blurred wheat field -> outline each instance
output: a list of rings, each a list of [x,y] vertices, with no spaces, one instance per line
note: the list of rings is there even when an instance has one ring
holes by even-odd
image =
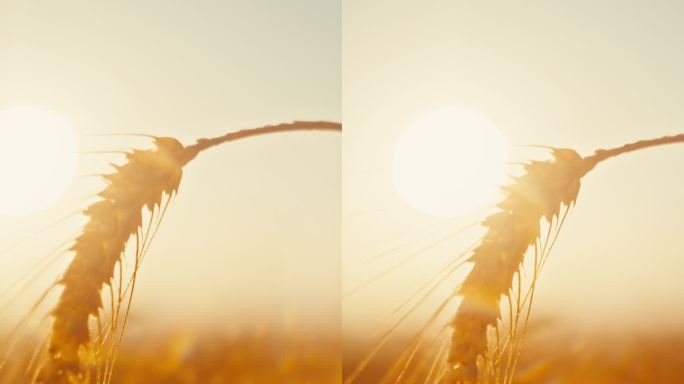
[[[585,383],[597,384],[604,383],[608,384],[677,383],[682,381],[681,367],[684,362],[684,338],[680,330],[662,330],[642,329],[614,332],[588,333],[579,331],[571,324],[546,319],[530,322],[524,347],[512,382],[523,384],[562,383],[574,384]],[[378,355],[376,359],[358,379],[359,383],[371,383],[382,382],[388,368],[394,364],[397,350],[403,349],[410,341],[410,335],[405,335],[394,342],[390,348]],[[434,350],[428,351],[421,350],[415,355],[416,365],[400,382],[407,383],[426,383],[425,376],[430,370],[434,361]],[[345,371],[350,372],[354,367],[354,363],[362,358],[368,347],[364,340],[345,347],[348,351],[344,355]]]
[[[335,383],[341,382],[340,351],[340,340],[330,333],[314,334],[310,330],[284,331],[264,325],[260,329],[254,328],[238,333],[227,334],[224,329],[189,329],[185,328],[162,330],[141,334],[131,335],[123,342],[110,383],[175,383],[179,384],[210,383]],[[3,376],[1,383],[31,383],[31,375],[24,371],[29,354],[16,354],[6,362],[5,371],[19,370],[10,380]],[[24,350],[29,351],[36,346],[27,346]]]

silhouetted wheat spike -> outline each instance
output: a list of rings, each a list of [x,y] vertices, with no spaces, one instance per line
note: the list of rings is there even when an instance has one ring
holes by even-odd
[[[512,184],[504,187],[505,199],[497,206],[499,210],[484,220],[483,225],[488,229],[479,245],[473,252],[470,260],[473,264],[473,268],[465,279],[459,290],[462,300],[456,313],[451,322],[452,333],[450,350],[447,360],[447,370],[441,380],[446,384],[470,384],[484,381],[481,372],[484,357],[488,348],[487,327],[496,327],[500,316],[500,300],[502,296],[510,295],[514,276],[518,271],[528,249],[540,240],[540,224],[543,219],[550,224],[553,219],[557,219],[563,206],[570,207],[576,202],[582,177],[603,160],[628,152],[659,145],[684,142],[684,134],[633,143],[609,150],[597,150],[593,155],[583,158],[575,151],[570,149],[552,149],[553,158],[548,161],[534,161],[525,166],[526,173],[514,179]],[[512,379],[512,374],[504,378]]]
[[[54,320],[49,344],[47,361],[39,370],[36,380],[41,383],[81,383],[93,380],[83,364],[83,349],[91,342],[89,318],[98,316],[103,307],[101,291],[104,285],[111,285],[117,263],[121,262],[127,242],[134,236],[140,241],[143,224],[143,211],[146,207],[151,212],[160,209],[164,195],[170,196],[177,192],[182,175],[183,167],[203,150],[222,143],[264,134],[279,132],[308,130],[341,131],[341,125],[337,123],[297,121],[288,123],[240,131],[211,139],[201,139],[195,144],[185,147],[175,138],[154,137],[156,148],[149,150],[135,150],[126,155],[127,162],[121,166],[116,166],[114,173],[102,176],[109,185],[98,194],[101,200],[89,206],[84,213],[89,219],[71,249],[76,254],[59,282],[63,289],[57,305],[52,312]],[[110,377],[106,372],[97,381],[108,381]],[[136,254],[136,272],[139,263]]]

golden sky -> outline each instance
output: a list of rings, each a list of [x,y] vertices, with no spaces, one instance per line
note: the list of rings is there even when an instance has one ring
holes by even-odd
[[[434,244],[429,251],[344,302],[345,324],[378,322],[436,268],[478,238],[477,229],[436,245],[437,240],[486,214],[485,209],[448,220],[422,215],[401,201],[391,182],[393,152],[400,135],[418,116],[445,107],[460,107],[479,112],[493,122],[513,144],[541,144],[571,147],[586,155],[595,149],[684,131],[684,88],[681,10],[679,2],[528,2],[524,3],[345,1],[343,18],[337,1],[252,1],[172,3],[159,1],[148,2],[41,4],[0,1],[0,109],[37,105],[70,119],[79,132],[82,151],[122,149],[145,144],[144,140],[127,137],[93,137],[85,135],[129,132],[175,136],[185,143],[239,129],[297,119],[345,120],[344,145],[336,134],[292,134],[260,138],[212,149],[192,163],[143,269],[136,297],[137,315],[152,318],[185,318],[197,322],[222,322],[240,313],[240,321],[268,317],[313,324],[339,321],[341,273],[344,292],[412,252]],[[680,283],[682,241],[680,234],[684,186],[678,166],[684,159],[684,152],[676,146],[640,152],[608,161],[586,178],[577,204],[545,269],[537,291],[538,308],[565,313],[578,322],[592,324],[616,314],[627,319],[676,323],[679,318],[653,315],[674,312],[684,298]],[[76,209],[101,186],[93,179],[78,179],[56,208],[23,218],[0,219],[0,249],[27,238],[0,258],[0,290],[8,289],[12,277],[30,268],[53,247],[77,231],[83,220],[72,218],[39,235],[35,232]],[[110,155],[82,155],[79,175],[106,171]],[[540,150],[512,147],[512,161],[544,156]],[[406,242],[405,246],[370,266],[359,261]],[[46,272],[36,289],[45,287],[69,258]],[[27,300],[36,297],[37,289],[21,296]]]
[[[684,52],[682,46],[684,5],[674,1],[639,2],[599,1],[462,2],[454,1],[405,2],[346,0],[343,21],[343,106],[345,130],[343,152],[343,225],[344,291],[349,291],[373,275],[468,223],[485,217],[486,209],[446,221],[418,213],[399,199],[391,180],[392,158],[399,136],[412,121],[428,112],[451,106],[473,110],[489,118],[513,144],[540,144],[573,148],[586,155],[597,149],[684,131]],[[680,325],[684,295],[681,284],[683,239],[680,220],[684,211],[684,184],[680,165],[684,163],[682,147],[672,146],[640,152],[605,162],[584,180],[577,207],[571,214],[540,279],[533,311],[562,313],[577,324],[604,324],[617,315],[625,324],[647,322],[664,326]],[[347,327],[376,325],[447,260],[454,257],[481,234],[476,229],[434,247],[361,292],[345,299],[344,317]],[[539,149],[512,147],[511,159],[517,161],[545,156]],[[403,247],[368,266],[360,261],[406,243]],[[442,293],[455,288],[457,278]]]
[[[291,1],[107,2],[73,1],[66,3],[0,2],[0,110],[24,105],[44,108],[71,120],[79,134],[81,151],[117,150],[146,145],[146,140],[128,137],[93,137],[89,134],[140,133],[175,137],[186,143],[240,129],[293,120],[340,120],[340,4],[335,1]],[[292,133],[237,142],[207,151],[188,166],[178,194],[146,259],[139,278],[133,315],[151,320],[180,319],[201,323],[250,322],[255,319],[322,326],[339,319],[340,245],[340,177],[341,137],[334,133]],[[102,186],[95,179],[77,179],[62,200],[50,210],[25,217],[0,219],[0,250],[21,240],[21,244],[0,255],[0,290],[5,291],[17,275],[31,268],[54,247],[77,231],[83,218],[74,217],[41,234],[34,233],[78,208]],[[108,170],[107,162],[122,160],[109,154],[80,156],[79,176]],[[65,257],[20,298],[20,303],[28,303],[56,277],[70,257]]]

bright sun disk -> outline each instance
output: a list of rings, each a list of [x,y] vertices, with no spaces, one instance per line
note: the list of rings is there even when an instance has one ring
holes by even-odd
[[[45,209],[55,203],[67,189],[75,176],[77,161],[77,138],[72,125],[66,120],[48,111],[36,108],[17,108],[0,112],[0,185],[0,215],[21,215]]]
[[[508,148],[507,141],[503,135],[488,119],[476,113],[457,108],[447,108],[429,113],[415,121],[400,137],[395,154],[393,176],[395,187],[401,198],[422,212],[441,217],[449,217],[464,213],[489,203],[506,177],[506,164],[508,156]]]

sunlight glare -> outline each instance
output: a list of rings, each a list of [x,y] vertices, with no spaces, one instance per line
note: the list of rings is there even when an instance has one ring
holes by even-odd
[[[0,215],[20,215],[42,210],[54,204],[63,194],[74,178],[77,164],[77,139],[74,129],[68,121],[48,111],[36,108],[17,108],[0,112],[0,185]]]
[[[506,163],[508,156],[508,148],[507,141],[501,132],[486,118],[476,113],[457,108],[447,108],[429,113],[415,121],[400,137],[395,154],[393,176],[395,187],[402,199],[418,210],[439,217],[451,217],[477,208],[491,201],[506,177]]]

